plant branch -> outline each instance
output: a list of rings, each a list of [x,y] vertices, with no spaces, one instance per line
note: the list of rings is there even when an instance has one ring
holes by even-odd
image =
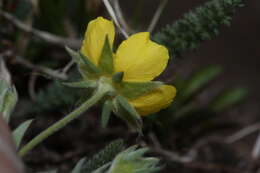
[[[260,130],[260,123],[256,123],[256,124],[251,125],[240,130],[231,136],[226,139],[226,142],[229,143],[233,143],[255,132]]]
[[[252,158],[256,160],[259,158],[260,150],[260,133],[259,133],[255,143],[254,147],[252,151]]]
[[[120,31],[124,36],[126,38],[130,37],[129,36],[126,31],[125,31],[123,27],[121,27],[120,22],[119,24],[118,18],[114,10],[109,1],[110,0],[103,0],[103,2],[109,14],[115,23],[117,27],[118,27]]]
[[[22,65],[25,67],[34,70],[32,71],[41,72],[50,76],[54,78],[61,79],[61,80],[65,80],[67,79],[67,75],[65,73],[61,73],[55,70],[54,70],[44,67],[36,65],[35,65],[29,61],[17,55],[13,55],[12,51],[9,50],[2,54],[0,55],[3,57],[12,57],[15,63]]]
[[[183,163],[189,163],[193,161],[195,157],[194,152],[190,152],[186,155],[185,156],[181,156],[177,153],[163,149],[160,144],[156,136],[152,133],[151,134],[150,132],[149,137],[153,143],[154,147],[152,147],[152,150],[157,153],[161,155],[166,157],[169,160],[174,162]]]
[[[126,31],[128,33],[133,32],[133,31],[127,23],[122,12],[119,2],[119,0],[113,0],[114,4],[114,6],[115,14],[117,15],[119,22]]]
[[[153,19],[152,19],[150,24],[148,28],[148,32],[152,32],[154,29],[159,20],[162,13],[168,2],[168,0],[162,0],[153,17]]]
[[[4,18],[14,25],[16,27],[24,32],[31,34],[41,39],[42,40],[47,42],[53,44],[61,46],[65,46],[66,45],[73,48],[79,48],[81,43],[81,41],[77,39],[65,38],[59,36],[43,31],[38,30],[26,25],[24,23],[14,16],[2,10],[0,10],[0,16]]]
[[[71,68],[74,64],[75,63],[73,59],[69,62],[68,63],[62,70],[62,73],[64,74],[68,74],[67,73]]]

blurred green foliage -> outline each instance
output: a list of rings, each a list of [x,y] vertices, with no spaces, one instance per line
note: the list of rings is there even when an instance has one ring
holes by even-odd
[[[219,114],[235,106],[245,100],[248,95],[248,89],[244,88],[225,88],[220,91],[214,96],[208,95],[205,103],[198,100],[198,96],[205,93],[209,92],[207,88],[212,84],[217,77],[221,75],[222,69],[218,66],[212,65],[201,69],[197,71],[192,74],[186,79],[178,77],[172,82],[176,87],[178,92],[176,97],[174,101],[171,106],[157,114],[153,116],[147,118],[148,123],[150,120],[153,124],[150,128],[150,130],[155,130],[162,139],[167,139],[167,136],[173,135],[173,132],[182,134],[183,133],[189,134],[189,138],[192,138],[193,136],[202,137],[199,133],[211,133],[217,126],[226,124],[219,124],[215,120]],[[213,87],[217,90],[217,85]],[[195,130],[198,128],[202,128],[197,131]],[[156,128],[154,127],[154,123],[156,124]]]

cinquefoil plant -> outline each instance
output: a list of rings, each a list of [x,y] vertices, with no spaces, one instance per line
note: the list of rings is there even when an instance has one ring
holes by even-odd
[[[112,111],[118,116],[124,120],[132,127],[141,133],[142,123],[140,115],[148,115],[156,112],[168,106],[172,101],[176,94],[176,88],[170,85],[165,85],[161,82],[151,81],[156,77],[161,74],[166,67],[168,62],[169,56],[168,50],[163,46],[157,44],[149,39],[149,33],[145,32],[134,34],[121,44],[114,54],[112,49],[115,33],[115,29],[112,22],[101,17],[89,22],[84,40],[80,51],[76,52],[68,48],[67,49],[70,54],[78,65],[80,71],[82,76],[82,82],[65,83],[71,87],[88,88],[93,90],[93,95],[85,102],[81,106],[37,136],[20,150],[20,155],[22,156],[48,137],[65,126],[70,122],[79,116],[89,108],[98,102],[102,101],[104,105],[102,113],[102,124],[105,126]]]

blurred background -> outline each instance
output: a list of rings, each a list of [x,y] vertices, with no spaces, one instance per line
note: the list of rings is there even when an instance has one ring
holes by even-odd
[[[77,160],[83,156],[90,157],[110,142],[119,138],[123,139],[127,146],[135,143],[152,148],[152,154],[158,155],[165,164],[165,172],[259,172],[259,155],[257,139],[260,127],[260,91],[259,70],[260,60],[260,35],[256,33],[260,28],[260,0],[244,0],[244,7],[235,7],[235,13],[224,13],[231,22],[230,26],[222,25],[220,12],[226,12],[235,2],[242,3],[238,0],[227,0],[227,4],[214,0],[208,8],[213,9],[209,16],[214,16],[217,21],[211,28],[209,22],[204,22],[202,29],[216,29],[216,34],[210,35],[209,39],[199,39],[198,46],[180,49],[170,46],[169,39],[174,44],[175,40],[183,42],[194,42],[192,32],[190,37],[179,37],[178,33],[190,34],[188,30],[193,28],[184,29],[174,23],[183,20],[183,16],[192,10],[194,14],[198,14],[197,7],[205,7],[206,0],[173,1],[155,0],[123,0],[115,1],[111,0],[112,7],[120,11],[124,19],[122,26],[130,33],[146,31],[159,7],[163,8],[151,34],[153,39],[161,44],[165,44],[171,52],[171,59],[167,71],[160,77],[163,81],[175,85],[178,90],[177,98],[169,108],[158,113],[145,118],[144,137],[140,139],[138,135],[127,129],[127,126],[115,117],[111,118],[107,129],[102,129],[100,125],[100,107],[95,107],[83,117],[52,137],[25,158],[29,171],[41,170],[58,167],[63,172],[67,172]],[[89,96],[89,92],[67,88],[59,83],[64,80],[75,81],[80,78],[74,65],[70,67],[70,58],[64,49],[64,44],[76,49],[80,46],[88,22],[98,16],[110,17],[102,0],[80,0],[76,1],[62,0],[0,0],[0,55],[4,60],[12,76],[12,82],[16,87],[19,94],[19,102],[13,116],[12,129],[26,119],[35,118],[34,122],[26,135],[25,142],[68,113],[75,107],[80,104],[82,99]],[[157,35],[166,33],[165,29],[167,25],[181,28],[167,35],[166,39]],[[118,45],[125,37],[118,31],[116,44]],[[205,15],[201,20],[193,20],[198,23],[206,19]],[[200,24],[194,25],[194,29],[199,28]]]

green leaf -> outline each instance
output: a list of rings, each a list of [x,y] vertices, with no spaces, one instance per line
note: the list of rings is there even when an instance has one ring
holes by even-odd
[[[162,169],[158,166],[159,160],[159,159],[152,157],[146,157],[142,156],[149,150],[146,148],[137,149],[137,146],[133,146],[122,152],[117,155],[115,159],[114,159],[110,168],[108,171],[108,173],[150,173],[157,172]]]
[[[222,69],[218,66],[211,66],[204,68],[197,72],[187,81],[186,86],[187,87],[184,87],[182,91],[179,92],[180,94],[181,99],[185,99],[184,100],[190,97],[197,92],[203,87],[219,75],[222,71]]]
[[[63,84],[69,87],[78,88],[92,88],[96,87],[96,83],[93,81],[81,81],[79,82],[63,82]]]
[[[112,79],[115,84],[116,83],[121,83],[123,79],[124,73],[125,72],[118,72],[116,73],[112,76]]]
[[[16,90],[15,87],[10,86],[5,80],[0,80],[0,113],[2,113],[3,117],[7,123],[8,122],[9,122],[11,114],[16,104],[18,99],[18,95]]]
[[[102,166],[106,165],[114,159],[116,155],[122,151],[123,151],[124,147],[124,143],[123,140],[119,139],[112,142],[108,145],[102,150],[96,154],[90,159],[85,162],[82,168],[82,173],[93,173],[93,172],[95,169],[97,173],[98,171],[96,170],[101,170],[98,168],[104,167]]]
[[[233,89],[229,89],[224,91],[219,95],[210,103],[209,107],[213,110],[219,112],[217,111],[222,111],[244,100],[248,94],[248,89],[244,88],[237,88]]]
[[[105,42],[103,48],[100,58],[98,67],[106,74],[112,74],[114,71],[113,54],[109,41],[108,36],[106,36]]]
[[[24,122],[15,129],[12,134],[13,136],[13,138],[18,149],[18,147],[19,147],[23,137],[24,137],[24,135],[28,128],[32,122],[34,120],[28,120]]]
[[[106,168],[107,170],[110,165],[110,163],[108,163],[104,165],[90,173],[105,173],[104,170],[105,172]]]
[[[151,91],[156,88],[157,88],[163,84],[162,82],[121,82],[121,83],[116,85],[116,87],[120,93],[120,94],[129,99],[133,99],[145,94]]]
[[[130,126],[131,127],[138,131],[140,133],[142,133],[142,120],[140,116],[137,112],[134,107],[131,106],[125,97],[119,95],[115,98],[113,103],[114,105],[115,110],[114,110],[117,116],[118,116],[127,122]]]
[[[215,38],[218,34],[222,25],[230,25],[233,16],[236,11],[246,1],[242,0],[209,0],[204,4],[194,9],[187,13],[181,18],[170,25],[169,24],[165,27],[158,33],[154,35],[153,39],[160,44],[166,46],[174,58],[179,57],[184,53],[198,48],[204,40],[210,40]]]
[[[99,68],[95,65],[84,55],[80,52],[77,52],[73,50],[68,47],[65,47],[67,51],[73,59],[78,65],[81,73],[87,77],[90,78],[95,77],[95,76],[100,74],[101,72]]]
[[[6,96],[8,93],[8,88],[3,88],[0,93],[0,111],[1,113],[4,112],[5,100]]]
[[[71,173],[81,173],[81,171],[82,167],[86,160],[86,158],[82,158],[82,160],[81,158],[73,169]]]
[[[104,104],[103,106],[102,113],[101,124],[104,129],[107,125],[111,114],[113,108],[113,104],[111,100],[107,100]]]

